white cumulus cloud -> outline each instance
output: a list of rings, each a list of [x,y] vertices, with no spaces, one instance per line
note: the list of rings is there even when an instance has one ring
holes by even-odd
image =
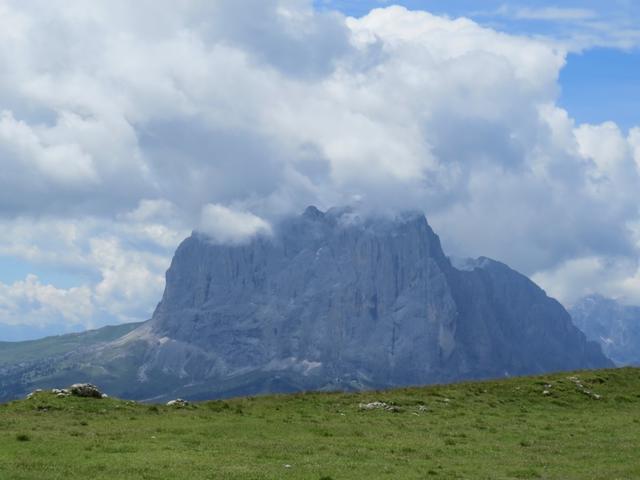
[[[236,244],[244,242],[259,234],[267,235],[271,235],[272,231],[271,226],[263,219],[249,212],[234,210],[221,205],[209,204],[203,207],[199,231],[208,235],[214,241],[221,244]]]
[[[60,289],[48,284],[41,283],[36,275],[28,275],[25,279],[11,284],[0,283],[0,323],[7,325],[26,325],[36,327],[40,327],[53,323],[64,323],[72,325],[89,326],[94,313],[90,289],[85,286],[67,289]]]

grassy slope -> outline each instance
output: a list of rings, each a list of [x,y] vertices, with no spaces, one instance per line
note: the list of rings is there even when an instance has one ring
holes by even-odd
[[[583,393],[569,374],[476,383],[353,394],[303,394],[206,402],[182,409],[138,404],[111,399],[99,400],[72,398],[59,399],[45,392],[32,399],[0,405],[0,478],[23,479],[104,478],[179,479],[421,479],[428,478],[509,479],[514,478],[579,479],[640,479],[640,372],[639,368],[575,373],[584,386],[603,396],[599,401]],[[401,412],[359,410],[358,403],[378,400],[396,404]],[[551,382],[550,395],[542,395],[546,384]]]
[[[128,333],[141,324],[139,323],[131,323],[115,326],[108,326],[95,330],[78,333],[47,337],[42,339],[29,341],[17,342],[0,342],[0,366],[7,364],[14,364],[27,361],[32,361],[51,356],[68,353],[81,347],[103,342],[112,341]]]

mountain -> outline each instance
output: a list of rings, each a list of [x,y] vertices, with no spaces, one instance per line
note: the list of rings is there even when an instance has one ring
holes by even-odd
[[[361,216],[347,207],[323,212],[311,206],[301,215],[282,222],[271,237],[259,236],[242,245],[215,245],[207,236],[195,232],[178,247],[167,274],[165,292],[151,319],[119,339],[68,354],[53,368],[10,372],[14,377],[27,378],[20,393],[35,386],[48,387],[79,381],[92,381],[111,394],[127,398],[160,400],[177,396],[195,399],[287,391],[377,388],[612,366],[597,344],[589,342],[574,325],[563,307],[527,278],[499,262],[484,258],[453,263],[445,255],[437,237],[421,213],[405,213],[395,217]]]
[[[27,363],[37,361],[45,357],[63,356],[84,347],[90,347],[115,340],[130,332],[143,323],[139,322],[104,327],[79,333],[74,333],[48,337],[37,340],[14,342],[0,342],[0,369],[4,366],[20,363]]]
[[[571,308],[570,312],[577,327],[581,329],[590,340],[597,341],[601,346],[606,355],[619,365],[640,365],[640,306],[625,306],[612,299],[597,295],[590,295],[581,299]]]
[[[0,342],[0,401],[6,401],[24,395],[27,390],[34,388],[47,380],[47,377],[62,370],[68,357],[77,358],[78,352],[90,350],[109,343],[129,333],[139,327],[142,323],[131,323],[120,325],[103,327],[99,329],[76,333],[49,337],[38,340],[15,342]]]

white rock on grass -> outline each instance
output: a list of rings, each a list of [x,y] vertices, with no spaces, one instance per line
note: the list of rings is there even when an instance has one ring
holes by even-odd
[[[382,402],[376,401],[377,402],[365,403],[359,403],[359,410],[372,410],[381,409],[387,411],[391,411],[396,412],[400,411],[398,407]]]
[[[90,398],[103,398],[102,396],[103,394],[95,385],[87,383],[80,383],[71,385],[68,389],[72,396],[76,396]]]
[[[26,399],[31,399],[35,395],[42,392],[42,390],[41,389],[37,389],[33,391],[26,396]]]
[[[573,376],[571,377],[567,377],[567,379],[573,382],[576,386],[580,392],[596,400],[601,400],[602,396],[592,391],[585,387],[578,377]]]

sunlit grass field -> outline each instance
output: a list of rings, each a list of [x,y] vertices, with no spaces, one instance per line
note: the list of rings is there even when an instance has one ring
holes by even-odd
[[[199,403],[182,408],[143,404],[115,399],[58,398],[47,391],[28,399],[0,405],[0,480],[9,479],[325,479],[579,479],[640,479],[640,369],[626,369],[570,373],[494,381],[352,394],[315,393],[235,399]],[[377,401],[386,403],[387,408],[364,409],[361,405]]]

